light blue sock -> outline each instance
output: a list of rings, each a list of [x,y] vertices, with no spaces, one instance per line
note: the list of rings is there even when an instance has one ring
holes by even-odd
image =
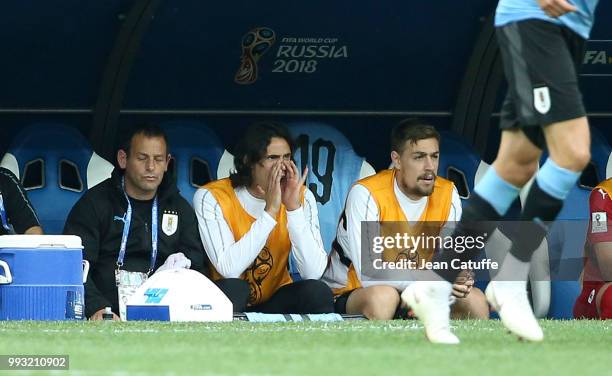
[[[504,216],[513,202],[518,197],[520,189],[517,187],[504,180],[498,175],[493,166],[491,166],[480,181],[473,190],[486,201],[489,202],[500,216]]]
[[[564,200],[578,180],[582,172],[575,172],[559,166],[549,157],[537,174],[536,179],[540,187],[543,191],[560,200]]]

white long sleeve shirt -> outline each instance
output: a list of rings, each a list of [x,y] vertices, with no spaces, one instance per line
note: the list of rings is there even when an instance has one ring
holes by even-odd
[[[217,271],[225,278],[237,278],[251,265],[266,243],[269,235],[277,224],[276,220],[265,211],[265,200],[254,197],[245,187],[234,188],[237,197],[241,205],[249,215],[256,219],[249,231],[242,237],[237,242],[223,214],[221,207],[213,195],[206,188],[200,188],[195,194],[193,200],[194,207],[198,221],[201,238],[210,261]],[[291,250],[296,260],[298,272],[305,279],[319,279],[326,267],[328,257],[324,249],[320,233],[317,208],[315,199],[312,193],[306,188],[303,206],[293,211],[287,211],[287,226],[292,246]]]
[[[351,261],[358,277],[364,287],[375,285],[387,285],[396,287],[400,292],[412,282],[410,281],[365,280],[361,275],[361,221],[379,221],[379,209],[372,195],[366,187],[360,184],[355,184],[349,192],[345,208],[346,222],[346,230],[341,222],[337,229],[337,241]],[[410,222],[418,221],[426,207],[429,197],[425,196],[417,200],[412,200],[402,192],[394,178],[394,193],[406,218]],[[322,279],[332,288],[340,288],[346,286],[348,269],[340,260],[336,252],[332,252],[330,263]],[[459,221],[462,213],[461,200],[455,187],[452,192],[451,207],[446,226],[452,226],[454,222]]]

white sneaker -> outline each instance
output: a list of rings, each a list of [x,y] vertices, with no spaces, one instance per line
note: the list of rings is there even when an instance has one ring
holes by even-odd
[[[526,288],[526,283],[522,281],[491,281],[486,288],[485,294],[488,302],[497,312],[506,328],[521,339],[537,342],[543,340],[544,336],[543,332],[538,323],[528,299]]]
[[[459,340],[450,330],[450,315],[449,296],[451,295],[452,285],[445,281],[419,281],[411,284],[402,292],[401,297],[402,301],[409,306],[417,317],[423,322],[425,329],[425,334],[428,340],[433,343],[446,344],[459,344]]]

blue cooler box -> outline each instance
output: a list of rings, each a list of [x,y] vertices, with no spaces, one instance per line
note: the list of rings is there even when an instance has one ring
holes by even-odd
[[[0,320],[82,320],[84,316],[84,282],[87,276],[89,265],[82,257],[82,244],[79,236],[35,235],[0,235]]]

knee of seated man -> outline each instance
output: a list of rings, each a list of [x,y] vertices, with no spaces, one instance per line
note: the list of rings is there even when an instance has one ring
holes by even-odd
[[[215,281],[215,284],[223,291],[227,290],[239,292],[248,294],[250,290],[249,283],[245,280],[238,278],[225,278],[227,279],[222,279]]]
[[[303,280],[297,283],[299,287],[298,293],[301,297],[301,301],[312,302],[319,302],[325,304],[329,303],[333,307],[333,294],[331,290],[328,285],[323,282],[319,280],[307,279],[309,280]]]
[[[457,299],[451,310],[451,317],[454,319],[489,319],[489,308],[484,294],[479,288],[474,288],[466,298]]]
[[[237,278],[229,278],[215,281],[215,283],[220,290],[228,297],[234,306],[234,311],[240,312],[245,310],[250,293],[250,289],[249,284],[247,281]]]
[[[387,287],[384,290],[380,289],[370,302],[370,315],[373,317],[367,317],[370,319],[389,320],[394,318],[400,303],[400,297],[399,293],[395,288],[388,286],[380,286],[383,287]]]
[[[398,291],[394,287],[390,286],[374,286],[370,293],[368,295],[368,304],[376,307],[381,306],[388,307],[394,311],[396,310],[400,302],[400,296]]]
[[[357,304],[361,309],[361,313],[371,320],[388,320],[393,318],[400,302],[400,296],[398,291],[394,287],[381,285],[382,286],[372,286],[363,290],[361,297],[362,302]]]

